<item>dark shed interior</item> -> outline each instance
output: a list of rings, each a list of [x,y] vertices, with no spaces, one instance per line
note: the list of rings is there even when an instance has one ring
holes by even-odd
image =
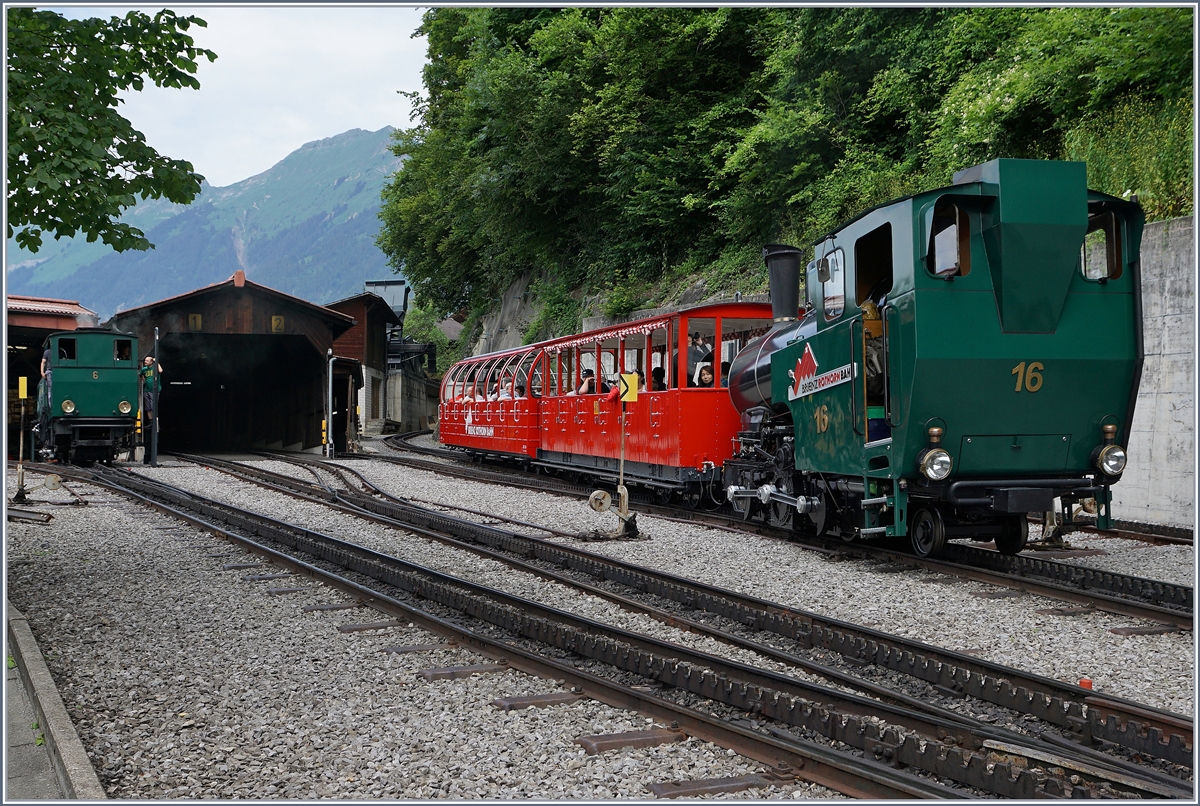
[[[257,448],[298,450],[312,445],[313,435],[319,432],[324,382],[324,360],[304,336],[292,335],[269,336],[236,334],[171,333],[160,340],[160,362],[163,367],[163,388],[160,401],[160,451],[233,451]]]

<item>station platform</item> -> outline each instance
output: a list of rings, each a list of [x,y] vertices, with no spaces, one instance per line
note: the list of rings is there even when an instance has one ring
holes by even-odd
[[[40,650],[24,616],[8,602],[7,606],[5,707],[6,715],[6,775],[3,802],[47,800],[104,800],[106,795],[69,716]]]
[[[62,800],[64,796],[55,774],[49,753],[45,746],[39,722],[18,671],[14,665],[6,670],[6,700],[5,704],[7,735],[6,772],[4,800]],[[6,657],[12,657],[6,642]]]

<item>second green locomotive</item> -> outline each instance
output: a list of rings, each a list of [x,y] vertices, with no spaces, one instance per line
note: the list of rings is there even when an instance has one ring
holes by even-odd
[[[1100,527],[1112,526],[1110,487],[1122,474],[1143,359],[1139,254],[1144,217],[1138,204],[1087,189],[1084,163],[1000,159],[958,173],[953,185],[894,201],[864,213],[819,241],[807,270],[807,303],[803,316],[790,322],[785,300],[772,331],[737,355],[730,372],[730,394],[743,416],[739,456],[727,469],[727,494],[736,508],[774,501],[793,504],[798,528],[852,539],[907,535],[919,556],[934,554],[952,538],[993,539],[999,551],[1013,555],[1026,545],[1027,514],[1094,498]],[[801,260],[798,248],[778,246],[765,250],[776,299],[797,283]]]
[[[120,453],[132,450],[135,445],[139,398],[136,336],[105,329],[86,328],[53,333],[47,338],[46,347],[49,353],[50,383],[39,382],[37,441],[40,456],[76,464],[86,464],[97,461],[109,463]]]

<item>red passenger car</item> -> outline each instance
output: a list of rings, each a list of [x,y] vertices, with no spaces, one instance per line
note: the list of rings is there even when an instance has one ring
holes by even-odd
[[[724,500],[720,489],[712,489],[713,482],[719,482],[725,461],[735,454],[740,418],[725,387],[729,364],[740,349],[773,325],[770,304],[737,302],[706,305],[510,350],[469,358],[451,367],[443,380],[439,408],[440,441],[476,454],[509,457],[552,473],[564,472],[616,479],[620,452],[620,403],[606,393],[618,383],[618,374],[639,372],[644,377],[636,402],[627,404],[625,468],[626,482],[654,489],[665,498],[674,492],[697,504],[706,493],[716,504]]]

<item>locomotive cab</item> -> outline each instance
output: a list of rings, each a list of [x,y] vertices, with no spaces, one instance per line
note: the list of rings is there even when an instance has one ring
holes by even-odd
[[[1005,554],[1025,547],[1028,514],[1095,498],[1101,526],[1111,525],[1109,486],[1120,478],[1142,361],[1138,256],[1143,217],[1138,205],[1087,189],[1083,163],[998,160],[958,173],[953,186],[905,198],[868,211],[819,241],[807,270],[807,292],[814,322],[810,332],[797,334],[771,359],[773,404],[786,407],[794,430],[794,498],[805,528],[850,539],[907,535],[918,555],[933,554],[952,538],[990,539]]]

